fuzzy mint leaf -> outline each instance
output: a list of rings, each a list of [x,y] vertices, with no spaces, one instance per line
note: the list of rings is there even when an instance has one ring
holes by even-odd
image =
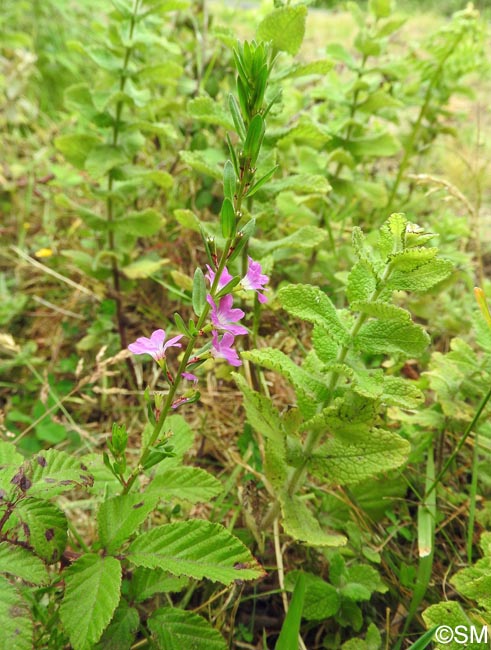
[[[397,306],[380,301],[355,301],[351,303],[350,308],[354,311],[361,312],[369,316],[383,320],[392,320],[402,322],[408,322],[412,319],[410,313],[406,310]]]
[[[0,623],[2,632],[0,640],[0,650],[32,650],[33,646],[33,624],[30,611],[28,605],[20,595],[16,587],[9,582],[6,578],[0,575]]]
[[[165,607],[153,612],[148,621],[148,625],[156,643],[156,647],[162,650],[181,650],[185,648],[195,648],[201,650],[224,650],[228,647],[222,635],[205,619],[197,614],[177,608]]]
[[[332,485],[338,484],[342,485],[355,484],[386,471],[399,467],[407,460],[410,448],[409,443],[398,435],[375,427],[365,439],[347,443],[334,437],[315,451],[308,463],[309,471],[323,481]]]
[[[397,290],[412,291],[418,293],[424,293],[450,276],[453,270],[453,265],[451,261],[440,258],[436,258],[428,262],[409,272],[400,270],[392,272],[386,286],[390,290]]]
[[[424,395],[421,390],[410,381],[399,377],[384,377],[383,394],[381,399],[387,406],[397,406],[406,409],[416,409],[424,402]]]
[[[185,575],[200,580],[204,578],[230,585],[235,580],[252,580],[263,576],[263,570],[244,545],[223,526],[202,520],[191,520],[186,522],[179,522],[159,526],[148,532],[141,534],[129,547],[127,557],[134,565],[152,568],[160,568],[178,576]]]
[[[366,260],[359,260],[352,268],[348,276],[347,293],[348,300],[352,303],[358,301],[365,302],[369,302],[377,287],[377,279],[371,265]]]
[[[305,29],[307,12],[307,8],[303,5],[296,6],[287,6],[281,7],[266,16],[259,25],[257,30],[258,38],[264,41],[271,41],[275,49],[287,52],[293,56],[299,51],[305,34]]]
[[[66,516],[60,508],[51,502],[34,498],[28,498],[20,501],[16,509],[17,516],[23,525],[23,529],[27,542],[39,556],[49,563],[54,563],[58,561],[66,548],[67,538],[67,523]]]
[[[49,578],[45,565],[40,559],[27,549],[9,543],[5,541],[0,543],[0,573],[5,573],[21,579],[26,582],[36,585],[48,584]]]
[[[87,554],[78,559],[64,572],[65,586],[65,593],[60,608],[60,617],[64,627],[68,634],[74,650],[90,650],[100,638],[111,619],[120,599],[121,579],[121,565],[115,557],[101,557],[95,554]]]
[[[430,343],[430,338],[423,328],[410,322],[405,323],[397,321],[371,321],[363,325],[355,339],[354,344],[360,351],[370,353],[390,354],[401,353],[407,356],[418,356],[424,352]]]
[[[310,285],[297,284],[287,286],[281,289],[278,294],[278,299],[285,310],[291,315],[302,320],[308,321],[329,331],[331,337],[339,343],[346,344],[349,339],[349,334],[339,318],[336,309],[328,296],[317,287]]]
[[[242,358],[249,360],[256,364],[277,372],[284,377],[294,386],[298,393],[304,393],[321,401],[326,398],[327,389],[324,382],[314,376],[298,366],[286,355],[279,350],[272,348],[263,348],[259,350],[246,351],[241,354]]]
[[[155,507],[158,499],[156,495],[125,494],[108,499],[102,503],[99,509],[97,518],[98,522],[99,537],[101,542],[108,553],[114,553],[132,534],[136,532],[148,515]]]
[[[471,620],[464,611],[460,603],[453,601],[446,601],[431,606],[424,611],[422,616],[427,628],[437,627],[443,625],[447,626],[455,630],[457,626],[461,626],[469,631],[472,625],[476,625],[476,631],[479,636],[482,625],[481,621]],[[434,643],[435,650],[461,650],[464,646],[466,650],[483,650],[483,643],[466,643],[465,646],[454,640],[449,643]]]
[[[166,501],[183,500],[192,503],[205,503],[217,496],[223,491],[223,487],[220,481],[210,473],[204,470],[199,468],[184,466],[172,468],[168,468],[164,465],[162,469],[159,473],[146,488],[146,494],[161,498]]]
[[[286,533],[296,540],[305,542],[312,546],[342,546],[346,544],[347,540],[343,535],[327,533],[321,527],[317,520],[308,508],[307,503],[296,496],[292,497],[286,494],[280,494],[280,500],[282,515],[282,524]]]
[[[234,373],[234,378],[244,397],[244,407],[246,411],[247,418],[252,427],[263,435],[276,445],[280,447],[284,446],[285,436],[281,419],[278,410],[275,408],[270,399],[251,389],[243,377],[237,373]]]

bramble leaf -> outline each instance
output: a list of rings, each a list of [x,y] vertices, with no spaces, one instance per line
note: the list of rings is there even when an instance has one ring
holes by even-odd
[[[159,526],[139,536],[129,547],[127,557],[133,564],[150,568],[160,568],[176,575],[185,575],[200,580],[204,578],[228,584],[236,580],[249,580],[261,577],[263,570],[244,545],[225,528],[219,524],[214,524],[207,521],[194,519],[184,522],[178,522]]]
[[[30,611],[28,605],[20,595],[16,587],[9,582],[6,578],[0,575],[0,620],[2,628],[2,632],[0,640],[0,650],[32,650],[33,644],[33,624]]]
[[[0,543],[0,573],[6,573],[30,583],[37,585],[47,584],[50,580],[45,566],[41,559],[25,548],[11,544],[6,541]]]
[[[192,503],[207,502],[217,496],[223,491],[223,487],[220,481],[210,473],[203,469],[192,467],[183,466],[174,468],[166,468],[165,465],[159,473],[146,488],[146,493],[156,497],[160,497],[166,501],[183,500]]]
[[[45,500],[33,498],[20,500],[17,506],[16,511],[19,518],[22,523],[27,542],[31,545],[37,554],[49,563],[57,562],[66,548],[68,526],[65,514],[58,506]]]
[[[207,620],[197,614],[177,608],[165,607],[153,612],[148,621],[148,626],[160,650],[181,650],[185,648],[199,648],[199,650],[226,650],[227,646],[223,637]]]
[[[99,537],[101,542],[108,553],[114,553],[139,527],[154,508],[158,500],[156,496],[150,496],[146,495],[132,494],[126,494],[106,499],[101,505],[97,514]]]
[[[93,644],[98,641],[111,619],[120,599],[121,577],[121,565],[115,557],[101,557],[95,554],[86,554],[78,559],[64,572],[65,586],[65,593],[60,608],[60,617],[64,627],[68,634],[74,650],[91,650]]]

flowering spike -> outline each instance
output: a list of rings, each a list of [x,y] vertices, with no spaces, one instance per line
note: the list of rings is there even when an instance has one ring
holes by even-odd
[[[239,367],[242,363],[238,356],[237,351],[231,347],[234,342],[234,336],[229,332],[225,332],[221,339],[219,341],[217,331],[212,331],[212,344],[211,353],[214,358],[224,358],[230,365]]]
[[[269,277],[262,273],[261,263],[254,261],[250,256],[248,257],[249,265],[248,270],[240,285],[246,290],[253,290],[257,292],[259,302],[264,304],[268,300],[266,296],[259,291],[264,291],[266,285],[269,281]]]

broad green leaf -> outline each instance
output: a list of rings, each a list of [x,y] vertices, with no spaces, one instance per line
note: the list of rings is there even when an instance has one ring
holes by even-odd
[[[134,262],[126,266],[121,269],[125,276],[130,279],[144,279],[149,277],[158,272],[164,265],[168,263],[168,259],[157,259],[152,256],[143,256]]]
[[[283,622],[280,634],[275,646],[275,650],[290,650],[297,645],[299,636],[305,596],[305,585],[306,579],[303,573],[299,572],[293,591],[292,598],[287,613]]]
[[[189,583],[189,579],[185,577],[177,577],[157,568],[150,569],[142,567],[138,567],[134,571],[132,576],[130,588],[132,597],[138,602],[144,601],[159,593],[180,593]]]
[[[378,248],[381,258],[385,261],[389,259],[394,253],[402,251],[404,247],[406,232],[408,225],[408,221],[403,213],[392,213],[379,230],[379,235]]]
[[[123,58],[114,55],[108,48],[100,47],[91,47],[86,49],[86,52],[93,61],[100,67],[111,72],[120,72],[123,66]]]
[[[348,277],[347,296],[350,303],[361,301],[365,302],[370,300],[377,287],[377,280],[372,268],[369,263],[363,260],[359,260],[352,268]]]
[[[406,272],[411,271],[434,259],[438,253],[438,248],[434,247],[413,247],[389,256],[389,260],[392,268]]]
[[[310,118],[306,116],[301,116],[298,122],[292,126],[279,130],[278,142],[281,147],[287,146],[294,142],[300,142],[309,146],[319,149],[330,140],[331,137],[326,127],[314,121]],[[302,190],[311,183],[315,176],[306,177],[292,176],[286,185],[293,183],[297,184],[302,183]],[[276,134],[268,131],[268,136],[275,138]],[[285,183],[284,180],[278,187],[284,187]]]
[[[230,585],[234,580],[251,580],[263,576],[263,570],[244,545],[225,528],[219,524],[215,524],[202,520],[190,520],[160,526],[140,535],[129,547],[127,555],[128,560],[137,566],[163,569],[175,575],[185,575],[200,580],[204,578]]]
[[[96,646],[96,650],[130,650],[135,638],[140,622],[140,618],[138,612],[134,607],[130,607],[124,599],[122,599],[114,614],[110,624],[106,629],[100,641]]]
[[[72,134],[60,136],[55,139],[55,148],[60,151],[69,162],[79,169],[83,169],[87,158],[92,150],[96,147],[100,145],[100,141],[97,137],[90,134]]]
[[[82,116],[88,120],[92,120],[93,117],[97,112],[92,100],[92,96],[90,90],[89,85],[85,83],[81,83],[68,87],[64,94],[64,104],[65,108]]]
[[[195,170],[202,174],[210,176],[220,181],[222,177],[222,172],[217,160],[212,160],[212,157],[207,153],[200,151],[180,151],[180,157],[184,162]]]
[[[363,352],[387,354],[401,353],[408,356],[417,356],[423,353],[430,343],[430,338],[422,327],[411,322],[389,321],[378,321],[370,321],[362,326],[354,341],[355,346]]]
[[[177,608],[165,607],[155,610],[148,620],[148,626],[154,638],[159,650],[179,650],[196,648],[196,650],[226,650],[228,646],[220,633],[205,619],[201,616],[192,612]]]
[[[50,449],[33,456],[30,462],[29,478],[33,482],[28,492],[29,496],[36,496],[49,497],[72,489],[76,486],[89,487],[93,484],[93,479],[83,462],[74,456],[62,451],[54,449]]]
[[[332,189],[325,177],[325,176],[310,174],[293,174],[282,178],[276,179],[270,182],[268,186],[268,193],[274,195],[281,192],[292,191],[298,194],[320,194],[325,195]]]
[[[149,496],[147,493],[143,495],[137,494],[125,494],[105,500],[100,506],[97,518],[100,541],[108,553],[114,553],[129,537],[135,533],[151,511],[156,507],[157,499],[156,495]]]
[[[374,157],[388,157],[393,156],[400,151],[401,145],[395,136],[389,133],[381,133],[373,135],[369,135],[362,138],[354,138],[348,141],[344,142],[344,147],[353,155],[359,158]]]
[[[0,489],[4,491],[7,495],[13,488],[11,480],[18,471],[24,460],[24,458],[21,454],[17,452],[13,442],[0,441]]]
[[[256,391],[252,390],[242,376],[234,372],[234,378],[244,397],[244,406],[248,420],[252,427],[262,435],[267,438],[273,443],[281,447],[284,446],[285,438],[285,434],[280,416],[270,399]]]
[[[424,395],[420,389],[409,380],[398,377],[385,376],[384,381],[382,400],[386,405],[395,406],[406,409],[417,409],[424,401]]]
[[[339,346],[330,336],[329,330],[315,324],[312,334],[312,344],[317,355],[322,362],[326,363],[330,363],[335,361],[337,357]]]
[[[112,228],[118,232],[139,236],[139,237],[152,236],[158,232],[165,222],[163,216],[156,210],[152,208],[148,208],[138,212],[133,212],[112,222]]]
[[[217,496],[223,491],[223,487],[220,481],[204,469],[184,466],[165,469],[165,464],[163,468],[159,473],[146,488],[146,494],[161,498],[166,501],[183,500],[192,503],[202,503],[207,502]]]
[[[326,232],[314,226],[305,226],[300,228],[293,233],[283,238],[269,242],[263,241],[254,241],[254,249],[259,252],[258,257],[262,257],[271,252],[277,256],[286,250],[291,249],[295,251],[302,250],[309,250],[321,244],[326,238]]]
[[[487,610],[491,611],[491,557],[485,557],[478,560],[471,566],[457,572],[451,579],[451,584],[456,588],[459,593],[467,598],[477,601],[478,605]]]
[[[370,399],[377,399],[382,395],[384,386],[383,370],[365,370],[357,369],[354,374],[354,379],[352,383],[352,388],[357,394]]]
[[[286,460],[286,447],[284,443],[280,445],[273,443],[270,439],[266,439],[264,443],[264,472],[267,479],[276,490],[281,490],[285,485],[288,475],[288,466]]]
[[[312,323],[328,330],[331,337],[339,343],[346,344],[349,339],[349,334],[339,319],[336,309],[331,301],[325,293],[317,287],[310,285],[304,285],[299,284],[283,287],[278,293],[278,298],[280,303],[289,314],[295,317]]]
[[[351,303],[351,310],[361,312],[369,316],[383,320],[392,320],[402,322],[408,322],[412,319],[410,313],[406,310],[397,306],[379,301],[355,301]]]
[[[312,75],[326,75],[333,67],[334,64],[332,60],[322,59],[323,60],[318,60],[307,63],[301,63],[291,66],[287,71],[284,78],[294,78]]]
[[[422,613],[423,620],[428,628],[443,626],[454,630],[459,626],[463,626],[459,629],[469,631],[473,624],[476,628],[476,632],[480,633],[482,625],[482,621],[471,620],[466,613],[459,602],[451,601],[446,601],[431,606]],[[466,650],[482,650],[484,644],[467,642],[463,646],[461,637],[446,643],[437,643],[434,639],[433,647],[437,650],[461,650],[464,646]]]
[[[386,18],[391,15],[392,5],[392,0],[369,0],[369,8],[370,12],[374,15],[376,19]]]
[[[447,278],[452,272],[454,266],[452,262],[441,258],[437,258],[420,266],[416,269],[408,273],[400,270],[397,270],[391,274],[387,284],[388,289],[397,290],[413,291],[417,293],[424,293]]]
[[[307,12],[306,6],[302,5],[295,6],[286,6],[278,8],[266,16],[258,26],[257,33],[259,39],[265,41],[271,41],[275,49],[287,52],[292,55],[296,55],[301,46],[304,37]]]
[[[195,436],[193,431],[188,423],[182,416],[175,414],[166,418],[166,431],[173,449],[174,457],[165,459],[165,463],[160,464],[157,468],[156,472],[157,474],[171,466],[182,466],[182,462],[185,454],[191,447],[194,441]]]
[[[47,584],[50,580],[45,566],[41,559],[25,548],[11,544],[8,541],[0,542],[0,573],[6,573],[30,583],[37,585]]]
[[[279,350],[274,348],[263,348],[258,350],[246,351],[241,354],[242,358],[269,369],[274,370],[289,380],[290,383],[300,392],[306,393],[319,399],[326,395],[326,387],[323,381],[316,378],[295,364],[289,357]]]
[[[93,644],[98,641],[111,619],[120,599],[121,579],[121,565],[115,557],[102,557],[95,554],[86,554],[74,562],[63,574],[65,582],[65,593],[60,608],[60,617],[63,625],[68,634],[74,650],[91,650]]]
[[[355,443],[346,443],[341,439],[333,438],[317,449],[308,463],[309,470],[322,480],[329,484],[356,484],[368,478],[398,467],[406,461],[410,447],[409,443],[398,435],[388,431],[374,428],[364,440],[359,440]]]
[[[318,521],[310,511],[306,502],[298,497],[281,494],[280,499],[282,515],[282,524],[285,532],[296,540],[302,541],[312,546],[342,546],[346,544],[347,540],[343,535],[326,533],[321,527]]]
[[[27,542],[39,556],[49,563],[57,562],[65,550],[67,541],[67,522],[66,517],[62,510],[54,504],[44,500],[32,498],[20,500],[16,510],[17,515],[22,523]]]
[[[128,162],[128,157],[120,147],[108,144],[100,144],[90,149],[85,162],[85,168],[92,177],[98,179],[111,170]]]
[[[337,613],[341,604],[341,599],[336,588],[321,578],[310,573],[304,573],[306,580],[306,589],[304,605],[302,616],[307,620],[313,620],[322,621],[332,617]],[[300,571],[291,571],[285,577],[285,588],[290,591],[299,572]]]
[[[0,637],[0,650],[32,650],[33,646],[33,624],[30,610],[27,604],[20,595],[16,587],[1,575],[0,578],[0,623],[2,631]]]
[[[234,131],[234,124],[225,111],[218,102],[209,97],[199,97],[188,102],[188,113],[194,118],[208,124],[218,125],[223,127],[228,131]]]

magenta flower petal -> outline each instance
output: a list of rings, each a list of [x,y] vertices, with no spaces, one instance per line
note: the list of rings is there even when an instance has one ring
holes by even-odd
[[[229,283],[233,278],[233,277],[229,272],[227,268],[225,267],[222,272],[220,279],[218,283],[217,290],[219,291]],[[207,272],[205,276],[208,280],[211,286],[215,279],[216,273],[207,263]]]
[[[195,382],[193,383],[197,383],[198,381],[198,377],[192,373],[186,372],[182,372],[181,375],[185,380]]]
[[[233,296],[229,294],[221,298],[218,307],[209,293],[206,298],[212,309],[211,314],[211,320],[215,328],[229,332],[233,335],[238,335],[247,334],[247,329],[236,322],[245,316],[243,311],[237,308],[232,310]]]
[[[165,343],[166,335],[165,330],[160,329],[153,332],[149,338],[144,337],[140,337],[133,343],[128,346],[128,349],[134,354],[150,354],[154,360],[158,361],[165,358],[166,350],[170,347],[182,347],[177,341],[184,335],[180,335],[171,339]]]
[[[220,341],[217,332],[213,330],[212,335],[212,346],[211,353],[214,358],[224,358],[230,365],[239,367],[242,363],[238,356],[237,351],[231,347],[234,342],[234,337],[230,332],[225,332]]]
[[[262,269],[260,263],[254,261],[249,255],[248,259],[249,263],[248,270],[245,276],[241,281],[241,286],[246,290],[255,290],[258,294],[259,302],[263,303],[267,302],[267,297],[259,292],[265,290],[265,286],[269,281],[269,277],[262,273]]]

